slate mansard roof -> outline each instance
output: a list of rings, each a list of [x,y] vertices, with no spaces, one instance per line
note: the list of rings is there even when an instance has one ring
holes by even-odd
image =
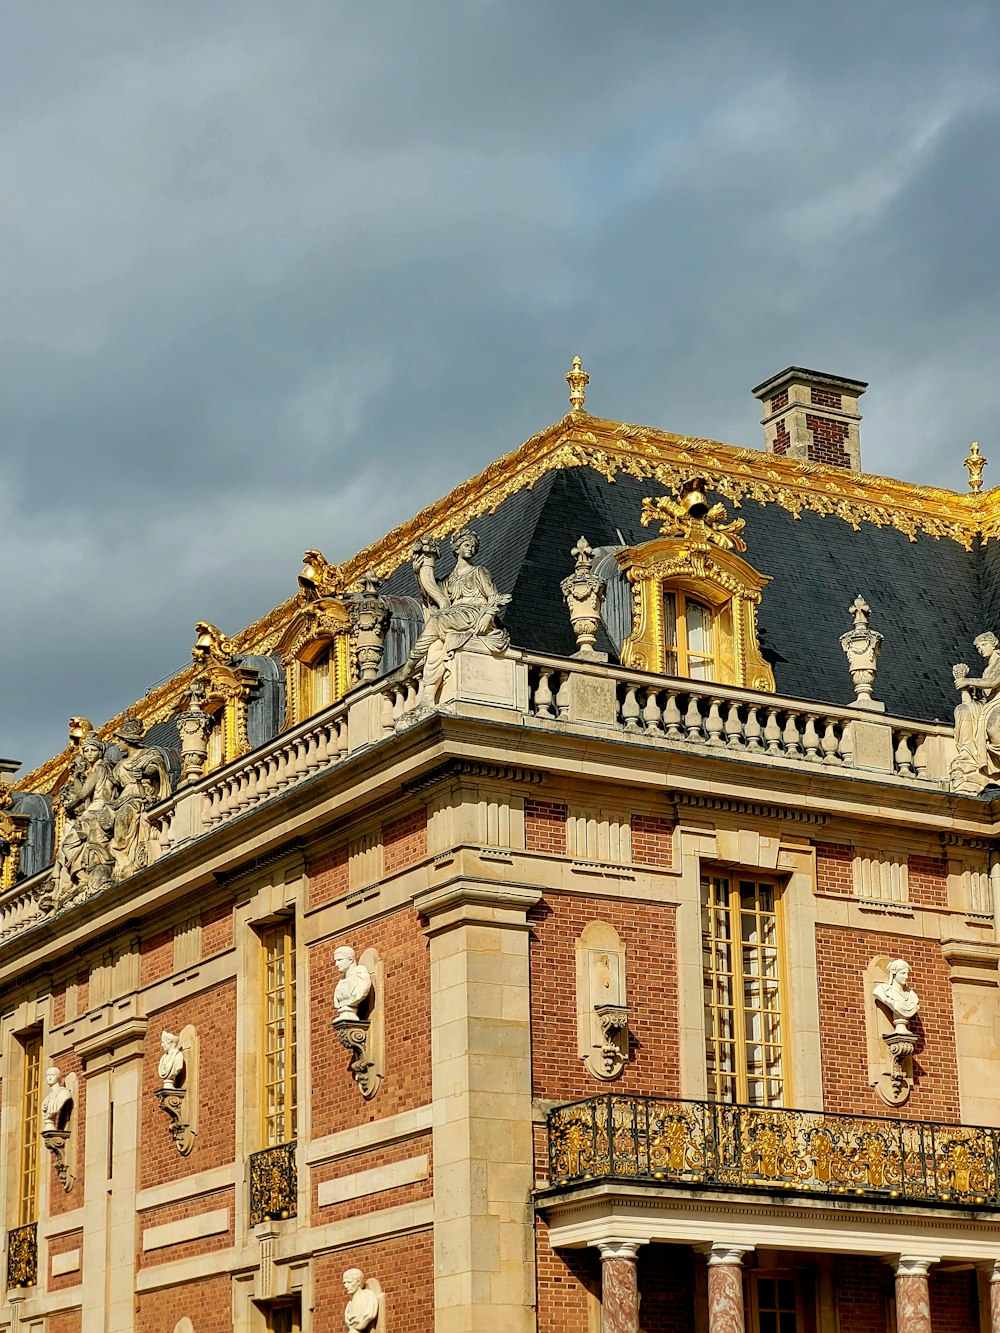
[[[384,581],[382,591],[403,607],[418,594],[408,555],[418,537],[441,541],[440,577],[453,565],[446,537],[464,526],[473,526],[481,541],[479,558],[512,600],[504,616],[515,647],[568,656],[576,647],[559,584],[574,565],[570,552],[580,535],[604,550],[639,544],[657,534],[639,523],[642,501],[702,475],[711,494],[745,520],[746,559],[769,578],[759,611],[760,642],[781,694],[833,704],[851,702],[853,693],[838,639],[851,623],[847,608],[859,592],[872,607],[871,624],[885,636],[875,693],[893,715],[929,721],[950,718],[954,707],[953,663],[978,661],[971,640],[983,630],[1000,626],[1000,487],[982,494],[960,494],[602,419],[577,409],[338,567],[344,589],[350,592],[369,569]],[[108,736],[127,710],[150,726],[163,723],[186,705],[184,691],[193,671],[186,669],[100,728]],[[267,658],[274,650],[298,603],[292,598],[232,638],[235,652]],[[71,753],[67,750],[16,784],[20,790],[51,792],[62,782]],[[604,632],[596,645],[616,660],[614,635]],[[224,622],[224,608],[205,607],[205,614]],[[618,594],[618,616],[627,615],[627,601]]]

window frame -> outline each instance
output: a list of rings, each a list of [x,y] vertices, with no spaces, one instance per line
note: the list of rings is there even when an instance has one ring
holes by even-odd
[[[267,1148],[297,1141],[300,1109],[298,1102],[298,1029],[297,942],[294,918],[288,917],[260,928],[261,958],[261,1146]],[[271,1001],[280,996],[280,1012],[274,1013]],[[272,1089],[281,1093],[272,1100]]]
[[[41,1137],[42,1067],[43,1063],[42,1036],[40,1032],[27,1034],[19,1040],[22,1052],[22,1073],[19,1123],[18,1166],[18,1226],[27,1226],[39,1220],[39,1189],[41,1173]]]
[[[776,1109],[790,1105],[791,1078],[788,1063],[789,1044],[788,1033],[789,1009],[785,974],[788,956],[785,940],[782,902],[784,885],[776,879],[748,870],[702,867],[699,893],[701,924],[706,1099],[717,1103]],[[754,886],[755,916],[760,920],[760,888],[771,891],[773,908],[765,914],[774,919],[773,946],[760,942],[749,946],[753,949],[772,947],[775,952],[774,977],[747,970],[741,885]],[[728,942],[715,932],[719,904],[714,899],[714,886],[724,880],[728,887]],[[756,1045],[765,1053],[770,1046],[778,1049],[777,1072],[766,1061],[759,1076],[750,1071],[747,1048]],[[763,1005],[764,980],[776,981],[777,1007],[773,1009]],[[761,1004],[758,1010],[746,1004],[747,982],[759,982]],[[761,1036],[756,1040],[748,1033],[747,1015],[756,1012],[761,1016]],[[719,943],[728,944],[731,952],[731,971],[719,968]],[[720,1003],[720,977],[730,976],[730,1005]],[[777,1015],[777,1040],[769,1040],[765,1026],[769,1014]],[[728,1008],[732,1015],[731,1035],[726,1037],[718,1016]],[[733,1051],[733,1069],[726,1069],[719,1054],[728,1045]],[[764,1086],[764,1100],[751,1100],[750,1088],[754,1082]],[[768,1083],[779,1083],[776,1099],[769,1091]],[[727,1082],[732,1085],[733,1097],[722,1095]]]
[[[661,609],[663,620],[663,671],[665,675],[713,683],[726,683],[719,678],[725,674],[721,645],[723,612],[728,604],[718,605],[703,594],[699,595],[682,586],[666,583],[660,587]],[[690,647],[689,632],[686,612],[689,604],[697,606],[708,612],[710,622],[711,654],[693,653]],[[697,676],[690,669],[692,657],[709,664],[709,675]],[[668,601],[674,602],[672,637],[671,643],[671,620]],[[676,671],[670,671],[670,657],[675,658]]]

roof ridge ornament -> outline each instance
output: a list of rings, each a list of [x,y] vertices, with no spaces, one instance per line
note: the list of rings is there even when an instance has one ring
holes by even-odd
[[[669,495],[643,498],[640,523],[647,527],[651,522],[662,521],[660,532],[664,535],[689,539],[700,545],[715,545],[724,550],[742,552],[746,550],[746,544],[740,535],[745,525],[744,519],[728,520],[728,512],[721,502],[710,506],[707,498],[708,482],[704,477],[694,477],[684,482],[677,490],[677,500]]]
[[[969,473],[969,489],[971,493],[976,494],[980,493],[982,489],[983,470],[988,464],[988,460],[980,454],[980,447],[978,441],[972,441],[969,454],[963,461]]]
[[[566,373],[565,377],[570,390],[569,398],[571,410],[576,411],[583,410],[586,399],[586,387],[589,382],[589,374],[583,370],[581,358],[574,355],[570,371]]]
[[[304,566],[298,577],[300,602],[313,601],[343,592],[342,568],[327,561],[321,552],[315,549],[307,549],[303,555]]]

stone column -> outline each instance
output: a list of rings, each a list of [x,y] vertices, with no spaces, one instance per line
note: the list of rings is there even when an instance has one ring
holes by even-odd
[[[708,1262],[709,1333],[744,1333],[745,1327],[742,1274],[742,1261],[748,1247],[716,1242],[710,1246]]]
[[[928,1270],[934,1259],[901,1255],[895,1263],[895,1281],[897,1333],[931,1333]]]
[[[615,1239],[597,1243],[602,1261],[601,1312],[601,1333],[640,1333],[639,1312],[639,1298],[637,1284],[637,1250],[644,1241]]]

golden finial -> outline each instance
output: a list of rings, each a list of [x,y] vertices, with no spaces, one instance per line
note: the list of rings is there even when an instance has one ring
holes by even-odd
[[[572,367],[565,377],[570,389],[569,399],[572,411],[581,410],[584,405],[586,397],[586,387],[589,382],[589,374],[583,370],[580,356],[574,356],[572,363]]]
[[[979,493],[982,488],[982,477],[984,468],[988,465],[987,460],[980,455],[980,447],[978,441],[973,441],[970,447],[970,453],[963,461],[969,473],[969,488],[972,493]]]

